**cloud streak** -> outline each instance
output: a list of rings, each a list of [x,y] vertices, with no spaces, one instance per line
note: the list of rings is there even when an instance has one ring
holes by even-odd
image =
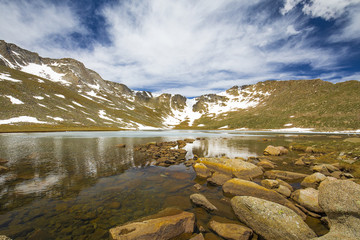
[[[12,16],[2,10],[0,19],[13,22],[21,30],[29,27],[35,32],[24,38],[4,25],[0,27],[1,36],[7,41],[11,41],[51,57],[72,57],[84,62],[86,66],[100,73],[102,77],[109,80],[123,83],[134,89],[143,89],[161,92],[179,93],[188,96],[195,96],[208,92],[214,92],[236,85],[249,84],[268,79],[300,79],[305,77],[312,78],[316,74],[330,77],[329,71],[343,67],[339,64],[352,49],[350,45],[338,45],[344,41],[356,41],[360,35],[358,21],[360,14],[354,10],[360,6],[359,0],[348,0],[341,4],[336,4],[332,1],[319,0],[305,1],[295,0],[277,1],[278,5],[259,0],[253,1],[207,1],[203,0],[195,1],[190,0],[176,1],[157,0],[141,1],[126,1],[112,2],[104,5],[96,12],[105,20],[104,29],[111,44],[93,41],[88,48],[79,48],[76,43],[70,36],[74,33],[85,35],[92,29],[82,23],[75,11],[65,4],[59,5],[37,1],[38,7],[28,5],[30,21],[26,23],[21,16],[22,9],[15,3],[0,0],[1,9],[7,8],[16,13]],[[309,22],[314,18],[320,18],[324,21],[331,21],[336,31],[326,32],[326,44],[322,44],[318,34],[320,27]],[[54,36],[60,36],[66,44],[67,48],[61,47]],[[337,49],[330,45],[337,44]],[[48,19],[45,23],[41,23],[44,19]]]

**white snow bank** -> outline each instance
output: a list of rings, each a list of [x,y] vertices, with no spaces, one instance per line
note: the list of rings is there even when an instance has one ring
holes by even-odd
[[[0,80],[5,80],[15,82],[22,82],[21,80],[15,79],[10,76],[10,74],[0,73]]]
[[[23,104],[25,103],[20,100],[9,95],[6,95],[6,97],[8,97],[12,103],[13,104]]]
[[[56,72],[50,67],[47,65],[42,64],[42,65],[37,64],[33,63],[30,63],[26,66],[22,67],[21,71],[22,71],[38,76],[48,79],[55,82],[59,82],[65,84],[69,84],[69,82],[63,79],[63,78],[65,74],[61,74]]]
[[[34,123],[47,124],[47,122],[45,122],[37,120],[38,119],[34,117],[24,116],[19,116],[21,117],[16,117],[5,120],[0,120],[0,124],[10,124],[22,122]]]

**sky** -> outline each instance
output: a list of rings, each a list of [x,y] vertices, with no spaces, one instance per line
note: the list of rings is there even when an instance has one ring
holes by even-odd
[[[118,0],[62,0],[0,0],[0,39],[38,53],[44,57],[56,58],[71,57],[84,63],[86,67],[98,72],[104,79],[125,84],[135,90],[146,90],[156,93],[173,93],[191,97],[223,91],[235,85],[245,85],[267,80],[291,80],[320,78],[327,81],[336,82],[351,80],[360,80],[360,0]]]

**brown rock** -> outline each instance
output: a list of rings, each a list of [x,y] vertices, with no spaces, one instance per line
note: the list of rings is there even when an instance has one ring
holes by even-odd
[[[185,212],[179,210],[173,209],[166,209],[157,215],[162,217],[153,216],[149,216],[149,220],[146,220],[129,223],[110,229],[110,235],[111,239],[121,240],[126,239],[130,240],[135,239],[151,240],[156,239],[163,240],[173,238],[180,235],[184,233],[192,233],[194,229],[195,217],[193,213]],[[166,216],[160,216],[164,214]]]
[[[287,154],[288,152],[288,151],[285,147],[281,146],[277,146],[277,147],[270,145],[269,146],[268,145],[264,151],[264,155],[278,156]]]
[[[265,169],[274,169],[275,167],[275,166],[272,162],[265,160],[263,160],[256,164],[258,167],[261,167]]]
[[[298,173],[286,171],[276,170],[268,170],[270,171],[266,171],[264,175],[267,178],[274,179],[278,178],[284,180],[294,180],[304,178],[309,175]]]
[[[327,177],[323,174],[318,172],[315,173],[310,175],[304,178],[305,179],[301,182],[301,186],[305,187],[309,187],[312,188],[317,189],[321,182],[325,180],[326,178]]]
[[[213,211],[218,209],[213,205],[213,204],[209,202],[205,196],[201,194],[192,194],[190,197],[191,202],[192,202],[196,205],[205,208],[206,210]]]
[[[223,186],[223,191],[230,194],[240,196],[251,196],[259,198],[278,203],[287,207],[291,209],[301,216],[304,220],[307,216],[294,205],[294,204],[278,193],[272,190],[263,187],[253,182],[248,181],[234,178],[225,183]]]
[[[318,190],[317,190],[313,188],[308,188],[304,189],[300,189],[293,192],[291,196],[292,199],[307,209],[311,211],[319,213],[323,213],[325,211],[320,207],[318,199]]]
[[[240,224],[223,223],[217,222],[213,220],[209,223],[211,229],[217,233],[220,236],[226,239],[235,240],[248,240],[252,236],[253,232],[252,230],[244,226],[238,225]]]
[[[207,179],[208,182],[213,185],[217,185],[221,186],[227,181],[232,178],[231,176],[223,174],[216,172],[214,173],[213,173],[211,177]]]
[[[278,187],[279,186],[279,182],[276,180],[269,179],[265,179],[261,181],[261,185],[266,188],[269,189],[273,189]]]
[[[204,240],[203,234],[201,233],[199,234],[197,234],[189,239],[190,240]]]
[[[281,194],[286,197],[290,197],[291,193],[290,189],[282,185],[279,185],[278,188],[275,189],[275,191]]]
[[[210,171],[207,167],[207,166],[202,163],[197,163],[193,165],[193,167],[195,171],[197,176],[201,178],[207,178],[211,176],[211,172]]]

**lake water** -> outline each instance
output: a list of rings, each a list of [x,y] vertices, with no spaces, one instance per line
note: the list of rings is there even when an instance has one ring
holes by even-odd
[[[122,131],[118,132],[81,132],[0,134],[0,158],[8,160],[5,166],[9,168],[8,172],[0,174],[0,235],[4,234],[14,239],[109,239],[108,230],[113,227],[157,212],[167,207],[175,207],[196,213],[198,225],[206,226],[212,215],[199,208],[193,207],[188,199],[190,195],[199,191],[192,186],[196,183],[204,185],[200,192],[221,209],[221,216],[231,220],[237,220],[231,209],[227,198],[223,196],[221,187],[208,186],[204,181],[197,179],[192,168],[187,167],[182,164],[165,167],[154,166],[139,152],[134,151],[134,146],[150,142],[173,141],[186,138],[202,138],[184,147],[188,152],[186,157],[190,159],[195,154],[200,157],[214,157],[227,156],[231,158],[255,156],[261,155],[265,147],[270,144],[288,146],[292,141],[319,140],[327,139],[326,135],[312,135],[300,136],[292,134],[280,134],[261,132],[208,131]],[[315,219],[308,219],[308,223],[319,233],[325,232],[324,228]],[[297,157],[291,152],[276,169],[289,169],[287,162]],[[299,167],[291,170],[309,173],[308,168]],[[126,144],[126,148],[117,148],[116,144]]]

